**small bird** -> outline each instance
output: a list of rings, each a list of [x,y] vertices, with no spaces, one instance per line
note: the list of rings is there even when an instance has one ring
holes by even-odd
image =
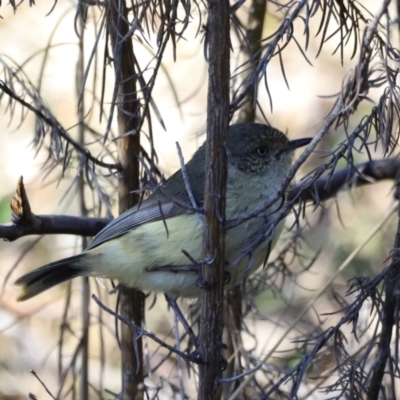
[[[15,283],[20,289],[17,301],[24,301],[54,286],[79,276],[103,277],[117,280],[123,285],[146,291],[163,292],[171,298],[200,296],[202,288],[197,285],[198,275],[195,266],[202,264],[203,215],[193,210],[188,185],[199,209],[203,206],[205,175],[205,145],[203,144],[184,167],[190,185],[185,184],[181,169],[174,174],[138,206],[127,211],[112,221],[94,237],[91,243],[81,254],[50,263],[19,278]],[[291,166],[294,150],[310,143],[310,138],[289,141],[283,133],[266,125],[254,123],[243,123],[230,126],[228,138],[225,146],[228,157],[228,171],[226,201],[226,221],[232,220],[259,207],[277,193]],[[277,241],[282,229],[283,221],[276,227],[272,240],[252,246],[282,202],[278,201],[257,217],[225,231],[225,259],[231,280],[226,287],[241,283],[246,276],[262,264]]]

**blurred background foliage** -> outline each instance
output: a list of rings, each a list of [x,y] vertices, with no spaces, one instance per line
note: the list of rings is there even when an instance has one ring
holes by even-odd
[[[72,282],[70,295],[66,284],[24,303],[17,303],[12,282],[19,275],[43,264],[79,252],[81,239],[65,235],[40,237],[26,237],[11,243],[0,242],[0,282],[4,282],[0,305],[0,399],[23,399],[30,391],[41,399],[47,396],[41,383],[28,372],[33,368],[53,393],[57,393],[61,378],[66,380],[63,397],[73,397],[73,377],[79,375],[78,370],[59,375],[75,358],[80,328],[80,282]],[[296,259],[290,267],[291,274],[273,275],[255,299],[256,313],[245,322],[254,328],[253,334],[243,335],[244,347],[266,352],[280,334],[296,317],[302,307],[329,279],[346,258],[384,216],[393,204],[392,182],[380,182],[342,193],[317,209],[308,205],[302,252],[308,261],[321,252],[309,270],[303,271],[303,265]],[[77,90],[77,66],[79,58],[79,40],[74,31],[76,2],[65,1],[54,4],[39,1],[33,8],[23,1],[15,12],[9,3],[0,6],[0,54],[9,65],[20,66],[34,86],[39,87],[44,102],[74,138],[78,137]],[[325,96],[336,94],[341,88],[343,79],[353,65],[351,39],[341,64],[339,51],[333,54],[338,42],[335,38],[324,44],[318,57],[319,40],[314,37],[318,28],[318,19],[310,21],[311,34],[305,60],[294,43],[290,43],[282,56],[288,87],[282,74],[280,60],[276,56],[268,66],[268,83],[273,101],[272,107],[264,87],[260,85],[258,100],[270,123],[293,138],[314,136],[332,107],[334,99]],[[185,32],[185,38],[176,42],[176,60],[171,44],[167,48],[153,94],[166,129],[154,117],[153,132],[159,167],[167,177],[180,167],[175,142],[179,141],[186,161],[204,139],[207,70],[197,18],[205,11],[201,8],[192,10],[193,22]],[[62,178],[62,165],[46,166],[47,151],[35,151],[33,143],[35,120],[30,114],[21,125],[17,116],[11,119],[4,100],[0,105],[0,223],[8,223],[11,216],[9,204],[19,177],[23,176],[33,212],[37,214],[80,214],[75,183],[76,169],[70,169]],[[381,272],[392,247],[397,222],[393,217],[358,254],[307,314],[296,330],[284,340],[271,361],[276,366],[292,366],[303,354],[293,340],[319,326],[327,327],[339,319],[340,315],[319,315],[339,310],[337,296],[346,294],[348,280],[356,275],[373,276]],[[104,387],[118,394],[120,386],[120,363],[113,319],[91,304],[90,367],[91,396],[109,398]],[[86,117],[99,133],[104,133],[106,117],[99,121],[99,98],[102,69],[101,51],[96,56],[85,87]],[[146,329],[156,332],[169,343],[175,343],[171,332],[173,313],[167,310],[161,295],[146,316]],[[163,387],[161,396],[172,399],[175,385],[180,385],[174,362],[166,360],[146,384]],[[298,179],[324,161],[324,155],[346,137],[341,127],[327,135],[299,174]],[[90,58],[99,24],[100,10],[90,6],[84,34],[85,40],[84,52],[86,61]],[[136,36],[134,40],[135,52],[140,64],[146,67],[155,53],[156,35],[151,35],[149,43]],[[271,35],[281,24],[281,13],[271,4],[265,17],[263,37]],[[102,181],[103,189],[109,196],[113,215],[117,215],[115,183],[111,177]],[[242,60],[240,42],[232,35],[232,74]],[[152,341],[145,341],[152,365],[156,365],[164,353]],[[363,103],[349,121],[355,127],[373,105]],[[90,285],[107,305],[114,307],[115,297],[107,295],[97,282]],[[305,41],[300,20],[294,22],[294,35],[302,47]],[[327,354],[312,367],[320,371],[332,363],[331,355]],[[185,391],[193,399],[196,386],[185,373]],[[109,73],[105,87],[105,104],[110,104],[112,83]],[[92,216],[97,214],[95,196],[88,195],[88,208]],[[292,231],[287,230],[274,254],[292,239]],[[380,2],[361,1],[362,6],[374,12]],[[382,149],[371,149],[372,158],[382,158]],[[354,153],[355,162],[367,161],[367,155]],[[64,344],[60,361],[60,330],[64,330]],[[378,101],[379,91],[370,92],[371,100]],[[312,393],[309,398],[325,398],[321,393]],[[243,19],[248,11],[245,3],[241,10]],[[104,48],[104,37],[100,36],[99,50]],[[248,285],[257,285],[257,277],[252,277]],[[64,315],[66,302],[69,302],[68,315]],[[191,302],[183,301],[182,306],[186,309]],[[107,216],[106,208],[101,208],[101,215]],[[153,300],[152,294],[147,301],[149,308]],[[110,145],[111,159],[116,150]],[[285,225],[292,226],[290,216]],[[256,120],[264,121],[259,112]],[[351,296],[341,300],[349,303]],[[399,41],[395,31],[393,41]]]

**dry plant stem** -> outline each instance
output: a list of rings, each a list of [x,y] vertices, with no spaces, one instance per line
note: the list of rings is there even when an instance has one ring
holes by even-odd
[[[0,224],[0,238],[4,239],[11,242],[26,236],[35,235],[60,234],[69,234],[79,236],[94,236],[108,224],[112,220],[108,218],[99,218],[63,215],[36,215],[31,213],[32,218],[30,219],[16,220],[6,224]]]
[[[323,376],[322,376],[318,379],[318,383],[313,386],[309,391],[299,397],[299,400],[306,400],[311,399],[314,393],[319,390],[324,390],[324,387],[327,386],[327,382],[331,377],[331,373],[328,373]],[[358,348],[356,352],[352,354],[354,357],[358,357],[360,355],[370,346],[370,342],[366,342],[365,344]],[[377,338],[381,337],[379,333],[376,337]]]
[[[43,381],[42,381],[34,370],[30,370],[30,373],[36,377],[36,378],[40,383],[50,397],[55,400],[56,398],[47,387]]]
[[[85,156],[85,158],[95,164],[101,167],[107,168],[110,170],[120,170],[121,166],[118,164],[106,163],[97,158],[91,154],[87,148],[83,147],[83,145],[74,140],[69,134],[56,119],[53,115],[46,115],[31,104],[27,102],[7,86],[4,82],[0,81],[0,92],[4,92],[11,98],[16,101],[24,107],[34,113],[38,120],[44,122],[50,126],[57,131],[57,134],[63,138],[81,154]]]
[[[79,399],[85,400],[89,398],[89,333],[90,315],[89,311],[90,301],[90,293],[89,280],[86,276],[81,278],[82,284],[82,339],[81,358],[80,389],[80,394]],[[87,239],[83,237],[82,244],[82,248],[85,248],[87,244]]]
[[[180,161],[181,171],[185,185],[187,193],[191,202],[193,208],[197,210],[198,206],[195,199],[192,191],[190,186],[190,182],[186,171],[186,167],[184,161],[182,153],[180,146],[178,142],[176,142],[176,145],[178,154]]]
[[[137,131],[139,116],[139,108],[140,104],[137,98],[136,87],[136,73],[134,68],[135,62],[132,41],[129,33],[128,15],[125,0],[107,0],[107,28],[110,35],[114,59],[116,102],[112,107],[117,106],[118,130],[120,137],[118,141],[118,156],[122,169],[118,190],[119,210],[120,214],[137,204],[139,200],[138,195],[131,192],[139,189],[139,163],[138,159],[140,146],[140,137]],[[121,400],[143,399],[143,351],[141,338],[136,338],[135,330],[130,326],[123,323],[121,328],[122,391]],[[129,321],[133,321],[137,326],[141,326],[143,318],[142,314],[144,298],[143,293],[130,288],[124,287],[119,291],[120,301],[120,314]],[[124,135],[127,131],[137,134]]]
[[[159,339],[157,335],[147,331],[141,327],[136,325],[134,322],[123,317],[106,306],[93,294],[92,299],[98,304],[100,308],[116,318],[125,324],[131,326],[137,333],[138,337],[144,336],[148,337],[154,341],[162,347],[166,349],[171,353],[175,354],[188,361],[199,362],[198,359],[187,354],[174,347],[169,345],[165,342],[163,340]]]
[[[328,200],[336,195],[342,190],[346,188],[358,187],[378,182],[379,181],[389,179],[395,180],[400,170],[400,159],[395,158],[391,159],[386,159],[370,161],[336,171],[332,176],[323,176],[317,179],[312,186],[304,190],[304,182],[300,182],[289,189],[287,197],[288,202],[297,199],[297,202],[306,201],[310,201],[315,202]]]
[[[265,16],[266,16],[267,5],[267,1],[263,0],[253,0],[249,5],[249,14],[247,24],[246,35],[247,45],[243,46],[243,50],[250,60],[250,64],[254,66],[251,70],[247,71],[247,75],[250,71],[253,73],[260,58],[261,42]],[[257,91],[257,85],[255,85],[250,88],[245,97],[246,101],[240,110],[239,117],[239,122],[254,122],[256,113]]]
[[[224,241],[223,224],[225,213],[227,166],[227,156],[225,148],[228,133],[229,119],[230,48],[230,7],[229,0],[208,0],[208,20],[206,30],[206,42],[209,64],[208,77],[209,75],[207,113],[206,175],[205,184],[205,219],[203,239],[203,250],[204,262],[201,267],[200,279],[205,286],[201,296],[201,304],[199,342],[199,352],[200,358],[204,364],[199,365],[199,383],[198,400],[205,400],[221,399],[221,386],[217,383],[221,377],[223,364],[222,349],[224,262]]]
[[[396,9],[398,20],[397,19],[398,30],[400,34],[400,18],[399,20],[400,16],[400,0],[396,0]]]
[[[89,400],[89,331],[90,317],[89,310],[90,294],[89,281],[87,277],[81,277],[82,287],[82,336],[81,359],[81,370],[80,377],[79,398],[82,400]],[[79,86],[83,83],[82,79],[84,72],[84,22],[80,18],[79,22],[82,30],[79,40],[79,58],[76,71],[77,78],[76,80]],[[85,202],[85,181],[83,172],[83,168],[81,168],[78,182],[79,186],[79,194],[80,212],[81,216],[87,216],[87,210]],[[85,115],[85,97],[83,94],[78,106],[78,120],[83,122]],[[80,144],[84,147],[85,139],[85,124],[80,124],[78,128],[79,140]],[[83,236],[81,246],[82,252],[87,246],[88,242],[86,237]]]
[[[110,222],[110,219],[104,218],[95,218],[51,215],[36,215],[32,212],[23,182],[22,175],[18,181],[16,191],[12,199],[10,204],[12,216],[10,224],[0,224],[0,237],[11,242],[22,237],[29,235],[58,234],[71,234],[81,236],[94,236]]]
[[[63,386],[63,377],[65,373],[63,367],[64,344],[66,335],[68,328],[68,313],[70,305],[71,295],[71,281],[68,284],[67,294],[65,300],[65,305],[63,308],[63,314],[61,319],[60,328],[59,340],[58,347],[58,369],[59,387],[58,392],[61,393]]]
[[[242,89],[239,95],[235,96],[230,107],[234,110],[241,107],[241,106],[245,100],[246,103],[249,93],[251,93],[262,78],[266,71],[266,67],[276,51],[278,44],[289,29],[289,28],[293,26],[294,21],[308,2],[307,0],[299,0],[291,13],[285,16],[285,19],[280,28],[278,33],[268,45],[266,50],[259,62],[256,70],[256,74],[249,74],[253,79]]]
[[[399,303],[400,251],[400,201],[398,204],[398,225],[393,248],[392,261],[390,268],[385,280],[385,289],[386,294],[382,312],[382,328],[375,361],[372,367],[371,375],[367,392],[368,400],[378,400],[380,392],[384,390],[384,378],[386,366],[389,358],[391,358],[391,344],[393,328],[396,324],[396,314]],[[397,398],[396,393],[389,393],[385,395],[392,399]],[[397,188],[397,198],[399,194],[399,185]],[[390,384],[384,391],[390,390]],[[392,360],[396,360],[395,355]]]
[[[364,241],[361,242],[344,261],[337,270],[326,283],[310,300],[306,306],[289,327],[288,327],[275,344],[262,359],[261,362],[265,363],[277,349],[290,332],[292,332],[294,327],[301,321],[304,316],[313,305],[317,299],[321,297],[326,290],[343,271],[351,262],[354,258],[365,246],[382,228],[389,220],[396,211],[397,206],[391,208],[384,218],[374,227]],[[255,376],[248,376],[239,386],[229,399],[230,400],[234,400],[239,396],[254,377]],[[285,377],[279,381],[283,381],[287,379],[286,375]]]
[[[36,215],[32,213],[23,183],[22,176],[18,182],[16,192],[11,202],[12,222],[8,224],[0,224],[0,238],[11,241],[30,235],[61,234],[69,234],[81,236],[94,236],[112,220],[105,218],[95,218],[74,216],[52,215]],[[289,189],[288,196],[289,202],[296,198],[296,202],[303,201],[327,200],[335,196],[342,190],[348,187],[357,187],[372,184],[382,180],[394,180],[400,168],[400,159],[393,158],[371,161],[359,164],[351,168],[346,168],[336,171],[330,178],[323,176],[317,179],[310,188],[304,190],[302,181]]]
[[[226,383],[223,387],[223,397],[228,398],[231,393],[235,390],[239,383],[239,380],[231,380],[230,377],[243,374],[243,369],[241,359],[242,351],[236,351],[236,349],[241,347],[242,311],[242,287],[239,285],[228,291],[225,301],[224,315],[225,321],[224,342],[227,346],[226,359],[232,359],[223,375]],[[250,64],[251,68],[245,71],[247,76],[255,70],[259,61],[261,53],[261,42],[264,23],[267,7],[267,1],[263,0],[253,0],[248,4],[249,12],[246,29],[246,42],[243,46],[244,53]],[[257,85],[253,85],[246,95],[245,102],[239,113],[238,122],[254,122],[256,114],[257,92]],[[245,76],[241,78],[245,80]]]
[[[179,383],[179,390],[181,399],[185,399],[185,388],[184,383],[183,366],[182,359],[178,354],[177,359],[177,364]],[[175,342],[175,346],[178,351],[180,351],[181,339],[179,332],[179,321],[178,317],[176,313],[174,313],[174,324]]]
[[[89,399],[89,334],[88,336],[90,319],[89,308],[90,294],[89,281],[88,277],[81,277],[82,289],[82,306],[81,310],[82,314],[82,333],[81,339],[82,343],[81,348],[81,360],[80,383],[79,398],[83,400]],[[82,237],[81,249],[84,250],[87,246],[88,242],[86,237]],[[81,204],[82,206],[83,200],[83,187],[80,187]],[[81,180],[79,181],[80,185],[81,185]]]
[[[227,347],[225,354],[225,357],[229,360],[227,368],[224,372],[223,377],[219,382],[225,384],[222,389],[223,391],[223,398],[228,398],[231,393],[235,390],[238,384],[238,380],[231,380],[230,378],[235,375],[240,375],[243,371],[241,360],[241,332],[243,315],[242,310],[242,289],[241,285],[238,285],[227,292],[227,296],[225,297],[224,318],[225,322],[224,327],[224,343]]]
[[[229,383],[238,381],[246,376],[254,373],[257,371],[261,368],[263,364],[261,363],[255,367],[240,374],[229,378],[223,378],[219,380],[219,383]]]
[[[75,369],[79,355],[81,352],[82,341],[82,337],[81,337],[78,344],[75,349],[72,356],[70,361],[64,370],[61,376],[60,377],[60,381],[58,391],[56,397],[58,399],[62,398],[61,394],[64,387],[69,383],[67,377],[68,379],[68,372]],[[71,388],[74,389],[73,385],[69,385],[70,389],[64,394],[66,395]]]

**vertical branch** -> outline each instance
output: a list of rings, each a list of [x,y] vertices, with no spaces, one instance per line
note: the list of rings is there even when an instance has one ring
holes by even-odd
[[[119,182],[119,212],[122,213],[138,203],[138,196],[131,193],[139,188],[139,164],[138,159],[140,144],[140,137],[137,131],[139,119],[139,109],[140,105],[136,91],[136,76],[132,41],[128,33],[129,29],[128,16],[125,0],[108,0],[107,21],[108,31],[110,35],[114,58],[115,80],[117,91],[116,102],[117,106],[118,130],[120,137],[129,131],[130,135],[118,138],[118,155],[122,168],[122,172]],[[125,324],[121,324],[122,388],[122,394],[121,399],[126,400],[142,398],[143,371],[142,366],[143,352],[141,339],[136,340],[133,328]],[[142,313],[144,298],[143,293],[127,287],[123,287],[120,292],[120,314],[140,327],[143,319]]]
[[[230,19],[229,8],[229,0],[208,0],[208,17],[206,42],[208,46],[209,73],[207,117],[206,173],[205,190],[205,222],[203,240],[204,262],[201,269],[201,280],[206,287],[202,293],[201,304],[199,343],[200,358],[204,363],[199,366],[199,399],[204,400],[218,399],[221,395],[221,391],[218,381],[221,375],[223,363],[222,352],[223,306],[224,262],[224,246],[223,223],[225,211],[227,168],[227,154],[224,146],[227,140],[229,120],[229,89],[230,71],[229,67],[230,49],[229,23]]]
[[[90,319],[89,309],[90,299],[90,291],[88,277],[81,277],[82,287],[82,327],[81,350],[81,368],[80,379],[79,398],[85,400],[89,400],[89,347],[88,334]],[[85,70],[84,59],[84,22],[80,19],[84,17],[79,18],[81,30],[79,40],[79,56],[76,71],[76,86],[78,101],[78,119],[80,123],[78,127],[79,142],[84,146],[85,140],[85,127],[84,123],[85,111],[84,93],[82,89],[82,96],[79,102],[79,95],[83,82],[84,68]],[[82,165],[78,181],[79,189],[78,193],[79,197],[80,216],[87,216],[87,208],[85,202],[85,192],[84,165]],[[82,251],[87,247],[88,243],[87,237],[82,237]]]
[[[383,389],[384,383],[383,382],[388,359],[392,362],[398,363],[398,359],[391,360],[391,344],[393,328],[398,322],[396,315],[399,311],[399,298],[398,296],[400,288],[400,183],[397,178],[396,187],[396,198],[398,201],[398,225],[392,252],[392,261],[387,275],[385,281],[385,287],[386,291],[385,300],[383,305],[381,321],[382,328],[375,361],[371,369],[367,395],[368,400],[378,400],[380,392],[384,393]],[[400,1],[396,0],[396,5],[397,17],[400,18]],[[396,398],[395,387],[396,386],[392,385],[392,393],[386,393],[391,398]],[[398,20],[398,29],[400,32],[400,23]]]
[[[388,360],[397,364],[398,361],[395,357],[391,358],[391,345],[393,329],[397,322],[396,313],[398,313],[400,284],[400,200],[398,206],[398,222],[396,235],[392,252],[392,261],[385,279],[385,299],[383,305],[381,316],[381,322],[382,328],[378,345],[377,352],[371,371],[369,383],[367,392],[368,396],[368,400],[378,400],[380,392],[383,392],[385,372]],[[400,199],[400,190],[399,183],[397,183],[396,198]],[[388,397],[393,399],[397,398],[395,393],[389,391]],[[392,390],[395,390],[393,385]]]
[[[241,360],[242,351],[238,351],[241,347],[241,334],[243,317],[242,306],[242,292],[241,287],[239,284],[227,292],[227,294],[224,306],[224,319],[225,323],[224,336],[223,336],[226,347],[226,358],[231,361],[227,364],[227,368],[224,372],[223,377],[228,378],[232,376],[241,374],[243,371]],[[237,388],[240,382],[239,380],[234,380],[233,382],[223,384],[223,398],[229,398],[231,393]]]
[[[400,34],[400,19],[399,21],[400,13],[400,0],[396,0],[396,5],[397,21],[397,27]]]
[[[233,358],[224,374],[225,377],[242,374],[241,357],[241,353],[236,350],[240,343],[240,335],[243,317],[242,312],[242,293],[241,286],[239,285],[228,291],[224,312],[226,321],[229,321],[229,326],[224,335],[225,341],[227,345],[227,358]],[[262,33],[263,33],[264,21],[267,9],[267,2],[264,0],[253,0],[249,5],[249,12],[246,33],[246,42],[241,49],[245,52],[245,57],[249,59],[251,68],[247,70],[243,73],[249,75],[254,70],[260,57]],[[257,87],[253,86],[246,96],[247,100],[240,110],[239,115],[238,122],[254,122],[256,115]],[[240,381],[236,380],[230,384],[224,384],[224,398],[228,398],[230,394],[238,385]],[[246,79],[246,75],[242,75],[242,80]],[[253,83],[257,86],[257,81]]]
[[[243,50],[249,59],[251,68],[246,70],[245,74],[249,75],[253,72],[260,58],[261,44],[265,16],[267,9],[267,1],[263,0],[252,0],[250,7],[246,32],[246,42],[243,46]],[[239,115],[239,122],[254,122],[256,114],[257,88],[258,83],[256,80],[251,89],[247,92],[246,97],[247,100],[241,109]],[[244,81],[245,76],[241,77]]]

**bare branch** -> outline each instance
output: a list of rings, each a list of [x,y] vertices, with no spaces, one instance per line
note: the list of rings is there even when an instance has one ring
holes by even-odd
[[[118,199],[119,213],[121,214],[129,209],[139,202],[140,198],[138,194],[133,192],[140,188],[140,169],[138,160],[140,149],[140,130],[139,125],[144,122],[140,112],[141,104],[137,94],[137,73],[135,63],[136,62],[130,32],[131,27],[128,18],[127,4],[125,0],[118,1],[108,0],[106,9],[107,21],[107,27],[111,43],[114,60],[115,83],[110,115],[108,126],[110,127],[114,108],[117,107],[118,132],[119,136],[118,143],[118,158],[122,167],[122,175],[118,182]],[[121,324],[121,346],[122,388],[121,399],[126,400],[134,398],[139,400],[144,397],[143,388],[144,373],[143,368],[143,350],[142,341],[135,328],[126,324]],[[119,293],[119,309],[122,316],[139,327],[144,319],[144,294],[137,290],[123,286]],[[107,129],[105,137],[109,134]]]
[[[95,218],[74,216],[50,215],[36,215],[32,214],[32,218],[29,225],[24,226],[22,225],[12,223],[6,224],[0,224],[0,238],[10,241],[16,240],[25,236],[34,235],[61,234],[67,234],[79,236],[94,236],[109,223],[112,219],[104,218]]]
[[[336,195],[342,190],[348,187],[352,188],[371,184],[383,180],[390,179],[395,180],[400,170],[400,159],[394,158],[388,159],[375,160],[367,162],[350,167],[335,171],[332,175],[327,175],[319,177],[311,186],[304,189],[304,182],[301,181],[289,189],[288,196],[289,201],[297,200],[297,202],[304,201],[313,201],[315,202],[328,200]]]
[[[34,370],[30,370],[30,373],[37,379],[48,394],[52,399],[56,399],[49,389],[47,388],[46,384],[42,381]]]
[[[110,222],[110,218],[98,218],[55,215],[35,215],[30,209],[29,203],[21,177],[18,182],[17,190],[11,201],[12,215],[12,222],[8,224],[0,224],[0,237],[9,241],[13,241],[22,237],[30,235],[61,234],[70,234],[80,236],[94,236]],[[320,177],[308,188],[304,190],[304,182],[300,182],[289,189],[288,200],[297,202],[306,201],[324,201],[334,197],[342,190],[372,184],[381,180],[396,179],[400,166],[400,158],[374,160],[336,171],[333,175]],[[202,210],[192,210],[198,213]]]
[[[32,213],[23,183],[23,179],[21,176],[18,183],[16,192],[11,200],[12,222],[8,224],[0,224],[0,237],[9,241],[13,241],[24,236],[32,235],[55,234],[71,234],[79,236],[94,236],[105,226],[110,222],[111,219],[52,215],[36,215]]]
[[[224,368],[224,361],[222,353],[223,311],[223,294],[225,267],[224,262],[225,243],[223,225],[225,214],[227,170],[227,156],[225,145],[228,136],[229,120],[230,47],[229,23],[230,19],[230,7],[229,0],[208,0],[208,13],[207,30],[205,43],[209,64],[208,72],[207,125],[206,160],[204,203],[205,212],[203,236],[203,261],[200,277],[205,287],[201,295],[201,305],[199,335],[199,353],[201,358],[206,364],[199,366],[199,381],[198,400],[204,400],[221,399],[221,386],[216,384]]]

